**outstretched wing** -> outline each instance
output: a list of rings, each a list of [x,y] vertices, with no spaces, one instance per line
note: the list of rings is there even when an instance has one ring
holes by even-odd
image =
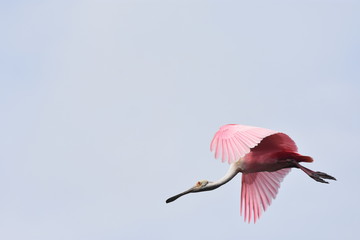
[[[212,141],[210,146],[210,150],[215,152],[215,158],[221,157],[223,163],[226,161],[230,164],[238,160],[245,155],[250,152],[250,149],[258,145],[264,138],[278,132],[272,130],[256,127],[234,124],[229,124],[221,127],[214,137]]]
[[[280,187],[280,184],[284,178],[290,171],[290,169],[283,169],[273,172],[260,172],[243,174],[242,177],[241,202],[240,210],[240,214],[244,216],[244,220],[250,223],[253,218],[255,224],[257,219],[259,219],[263,211],[265,211],[271,203],[272,199],[275,199],[276,196]]]

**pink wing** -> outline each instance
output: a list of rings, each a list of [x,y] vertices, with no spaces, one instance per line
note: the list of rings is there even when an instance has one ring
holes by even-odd
[[[264,138],[277,132],[272,130],[256,127],[241,125],[233,124],[229,124],[221,127],[219,131],[215,135],[211,143],[210,148],[211,151],[215,151],[215,158],[221,157],[223,163],[226,161],[230,164],[238,160],[245,155],[250,152],[250,149],[254,147],[260,143]]]
[[[265,172],[243,173],[242,178],[241,200],[240,213],[244,216],[244,220],[250,222],[252,218],[256,223],[256,221],[271,203],[272,199],[275,199],[281,182],[290,171],[290,169],[283,169],[273,172]],[[246,155],[244,159],[248,162],[248,166],[263,162],[270,161],[274,153],[283,152],[297,152],[297,147],[294,141],[287,135],[283,133],[277,133],[263,139],[258,145],[251,149],[250,153]]]
[[[242,175],[241,205],[240,210],[240,214],[244,216],[244,220],[249,222],[253,219],[255,224],[257,219],[259,219],[263,211],[265,211],[271,203],[272,199],[275,199],[281,182],[284,178],[290,171],[290,169],[282,169],[275,172],[266,172],[248,173]]]

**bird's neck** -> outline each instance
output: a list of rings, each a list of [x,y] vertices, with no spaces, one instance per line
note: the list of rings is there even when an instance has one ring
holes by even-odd
[[[221,178],[218,180],[214,182],[209,182],[204,189],[204,191],[207,191],[215,189],[227,183],[228,182],[233,178],[241,171],[237,162],[231,164],[229,169],[225,175]]]

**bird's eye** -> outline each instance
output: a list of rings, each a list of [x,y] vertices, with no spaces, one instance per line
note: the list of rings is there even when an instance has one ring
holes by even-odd
[[[201,184],[200,180],[199,182],[198,180],[197,185],[200,186]]]

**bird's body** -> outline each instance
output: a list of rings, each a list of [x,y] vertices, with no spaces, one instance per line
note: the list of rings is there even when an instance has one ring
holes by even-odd
[[[266,171],[271,172],[279,170],[285,168],[289,167],[288,163],[283,161],[287,159],[292,159],[298,162],[311,162],[313,161],[311,157],[301,155],[297,153],[297,148],[295,144],[290,137],[282,133],[276,133],[265,138],[255,147],[247,154],[242,158],[238,160],[243,162],[243,166],[242,173],[249,173]]]
[[[263,128],[233,124],[223,125],[215,135],[211,143],[210,149],[215,152],[215,158],[221,158],[223,162],[227,161],[230,165],[228,172],[220,179],[214,182],[210,182],[205,180],[197,182],[195,186],[184,192],[170,198],[165,202],[169,203],[186,194],[194,192],[208,191],[216,189],[229,181],[239,173],[243,173],[242,178],[241,203],[240,211],[246,221],[250,222],[252,218],[255,222],[271,203],[272,199],[276,197],[281,182],[285,176],[289,173],[291,168],[299,168],[315,180],[323,183],[327,183],[324,179],[336,180],[331,176],[321,172],[315,172],[300,165],[299,162],[313,162],[312,157],[300,155],[297,151],[297,147],[294,141],[286,134]]]

